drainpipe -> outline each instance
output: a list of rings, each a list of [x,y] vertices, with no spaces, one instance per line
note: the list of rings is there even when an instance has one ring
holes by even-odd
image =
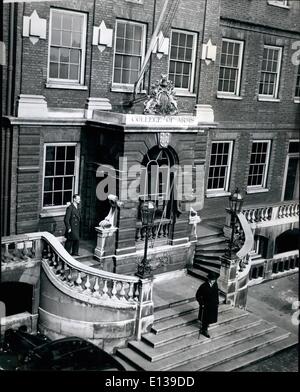
[[[209,0],[205,0],[204,13],[203,20],[202,39],[200,52],[199,71],[198,73],[199,75],[198,85],[196,97],[196,104],[200,103],[199,102],[200,87],[201,75],[201,68],[202,62],[201,57],[202,49],[204,42],[204,38],[206,23],[207,5],[207,1]]]
[[[155,20],[157,4],[157,0],[154,0],[153,11],[152,28],[152,35],[153,37],[155,26]],[[149,66],[148,83],[148,95],[150,91],[151,81],[151,75],[152,67],[152,63],[150,60]]]
[[[13,93],[13,83],[15,70],[14,63],[14,53],[16,38],[14,30],[15,30],[15,8],[16,4],[12,3],[11,5],[10,3],[9,20],[9,45],[8,68],[8,78],[7,95],[6,114],[8,115],[12,115],[13,107],[12,97]]]

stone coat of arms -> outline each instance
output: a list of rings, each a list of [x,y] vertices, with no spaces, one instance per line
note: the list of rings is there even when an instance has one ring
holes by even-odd
[[[178,107],[177,102],[175,96],[175,91],[173,83],[167,79],[167,75],[161,75],[161,79],[156,81],[156,83],[151,86],[151,92],[147,100],[144,104],[144,114],[159,115],[176,115],[178,112]]]

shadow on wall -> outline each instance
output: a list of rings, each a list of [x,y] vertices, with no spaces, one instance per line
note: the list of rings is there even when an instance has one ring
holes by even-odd
[[[24,312],[32,313],[33,286],[27,283],[19,282],[2,282],[0,286],[0,313],[1,317],[8,316]],[[3,310],[2,303],[4,306],[4,313],[7,314],[2,314]]]
[[[277,254],[299,249],[299,243],[300,231],[298,228],[294,228],[286,231],[278,236],[276,239],[275,244],[275,253]]]

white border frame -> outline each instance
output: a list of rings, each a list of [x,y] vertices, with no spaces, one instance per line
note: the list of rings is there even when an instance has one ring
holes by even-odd
[[[139,25],[142,27],[142,37],[141,58],[141,65],[142,65],[145,57],[146,41],[146,36],[147,32],[146,27],[147,27],[145,23],[137,22],[130,20],[121,18],[117,18],[115,22],[114,44],[113,57],[112,67],[111,86],[111,91],[116,92],[133,92],[134,90],[134,84],[117,83],[113,81],[114,75],[115,58],[116,52],[116,45],[117,23],[119,22],[125,22],[130,24]],[[144,83],[141,83],[141,88],[143,84]]]
[[[57,86],[61,88],[68,88],[68,85],[71,89],[74,86],[84,86],[85,67],[86,51],[87,24],[87,14],[84,12],[82,12],[51,7],[50,9],[49,32],[48,49],[47,72],[47,83],[48,87]],[[65,79],[54,78],[50,78],[49,73],[50,75],[50,51],[52,35],[52,17],[53,11],[56,12],[75,14],[83,16],[82,39],[81,46],[82,54],[81,58],[80,81]]]
[[[42,204],[41,206],[43,211],[55,209],[61,209],[66,207],[66,205],[44,206],[44,189],[45,169],[46,147],[51,146],[75,146],[75,158],[74,173],[75,179],[73,192],[72,196],[72,198],[74,194],[78,193],[79,175],[80,173],[79,169],[80,163],[80,143],[74,142],[65,142],[67,143],[59,142],[55,142],[51,143],[44,143],[43,150],[44,148],[43,155],[42,180]]]
[[[217,94],[218,98],[222,98],[224,96],[225,98],[230,97],[240,97],[241,85],[241,78],[243,62],[244,46],[244,42],[245,41],[232,39],[224,37],[222,39],[222,44],[223,46],[223,41],[231,42],[240,44],[239,54],[238,69],[238,78],[237,82],[236,91],[235,93],[229,92],[219,91],[217,88]],[[221,64],[221,59],[220,57],[219,70],[217,82],[219,85],[219,80]],[[221,48],[221,54],[222,52],[222,46]]]
[[[264,176],[262,185],[253,185],[247,186],[247,191],[251,190],[250,191],[254,192],[256,189],[258,192],[262,189],[266,189],[268,173],[271,153],[271,149],[272,139],[264,140],[266,139],[253,139],[251,143],[251,147],[250,160],[252,154],[253,143],[266,143],[268,144],[267,149],[267,158],[265,164]],[[249,173],[248,169],[247,182],[248,184]],[[249,162],[249,168],[250,170],[250,161]]]
[[[179,33],[183,33],[187,35],[192,35],[193,37],[192,58],[192,66],[191,75],[190,82],[191,80],[190,86],[191,87],[187,89],[183,88],[179,88],[174,86],[175,90],[175,92],[179,95],[188,95],[193,94],[194,90],[194,84],[196,64],[196,52],[198,37],[197,33],[186,30],[182,30],[173,28],[175,29],[171,29],[169,44],[168,68],[168,78],[169,76],[170,65],[171,57],[171,51],[172,33],[175,32]]]
[[[263,57],[262,57],[260,68],[259,78],[258,85],[258,99],[261,100],[278,100],[279,87],[279,83],[281,75],[282,56],[283,48],[282,46],[278,46],[268,45],[264,44],[263,49],[264,50],[265,48],[274,49],[279,51],[277,67],[276,73],[277,77],[275,89],[275,93],[272,95],[263,94],[259,94],[260,78],[261,78]]]
[[[287,155],[285,161],[285,166],[283,178],[283,184],[281,196],[281,201],[284,201],[284,197],[286,188],[286,182],[288,170],[289,160],[291,158],[295,158],[295,157],[299,159],[299,153],[290,153],[288,152],[290,143],[293,142],[300,142],[300,140],[298,139],[290,139],[289,142],[288,146]]]
[[[223,196],[225,194],[224,193],[228,192],[229,182],[232,167],[233,147],[233,140],[213,140],[211,143],[208,168],[206,184],[206,192],[207,196],[211,195],[212,194],[219,194]],[[210,160],[211,156],[212,146],[213,143],[229,143],[228,160],[227,171],[225,181],[225,187],[223,188],[218,188],[208,189],[209,172],[210,166]]]

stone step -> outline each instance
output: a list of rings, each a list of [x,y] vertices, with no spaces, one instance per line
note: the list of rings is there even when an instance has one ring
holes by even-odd
[[[221,260],[215,260],[211,259],[207,260],[200,258],[195,258],[193,264],[194,267],[196,267],[196,265],[201,266],[201,265],[214,267],[220,269],[221,267]]]
[[[227,243],[223,241],[221,242],[206,244],[197,243],[196,248],[196,253],[206,251],[217,251],[222,250],[222,251],[227,248]]]
[[[207,246],[220,243],[224,243],[226,242],[226,238],[223,236],[217,235],[219,236],[213,237],[206,237],[198,239],[196,246],[196,247],[200,247]]]
[[[249,334],[248,338],[242,339],[237,339],[234,344],[223,347],[220,349],[219,341],[217,341],[218,345],[214,351],[212,346],[211,348],[211,352],[206,355],[201,357],[198,354],[198,358],[189,362],[188,367],[188,371],[202,371],[207,370],[223,363],[230,359],[237,358],[253,351],[284,339],[288,337],[290,333],[280,329],[264,321],[261,323],[265,326],[265,330],[261,328],[260,333]],[[187,370],[186,361],[184,363],[184,358],[181,358],[182,364],[179,366],[173,367],[172,370],[177,371],[182,371]]]
[[[193,267],[195,269],[197,269],[206,273],[207,275],[208,273],[208,272],[212,271],[218,274],[220,274],[220,265],[219,267],[215,267],[207,265],[199,264],[194,264]]]
[[[212,252],[208,252],[210,253],[203,254],[200,252],[197,254],[195,254],[194,259],[198,259],[209,260],[220,260],[220,258],[222,255],[223,254]]]
[[[199,333],[199,325],[195,326],[186,329],[182,328],[183,335],[179,335],[175,340],[174,338],[163,345],[157,346],[150,346],[146,340],[142,339],[142,341],[131,341],[127,346],[137,352],[145,358],[152,362],[156,361],[174,354],[176,352],[181,352],[208,342],[208,339]],[[246,315],[248,316],[234,320],[227,324],[221,323],[216,324],[214,327],[210,328],[211,341],[215,339],[219,339],[227,335],[240,332],[253,327],[259,324],[261,320],[253,316]]]
[[[127,361],[115,354],[111,355],[122,365],[123,365],[127,372],[128,371],[137,371],[137,368],[133,366]]]
[[[231,359],[219,365],[209,368],[208,371],[218,371],[227,372],[236,370],[242,368],[259,361],[266,358],[270,357],[279,352],[292,347],[298,344],[298,337],[292,334],[291,335],[281,340],[275,342],[270,345],[265,346],[261,347],[256,350],[243,355],[236,358]]]
[[[215,254],[219,256],[225,253],[226,249],[226,247],[222,246],[216,246],[214,247],[207,248],[209,247],[207,247],[199,249],[200,248],[196,248],[195,253],[195,255],[202,255],[211,254]]]
[[[154,322],[162,321],[166,319],[170,319],[176,317],[198,310],[199,306],[198,302],[195,300],[184,304],[173,306],[166,309],[160,310],[154,312]]]
[[[118,354],[123,358],[127,358],[133,366],[138,366],[139,369],[150,371],[158,371],[177,370],[180,366],[181,370],[191,370],[190,363],[197,364],[199,368],[199,358],[201,358],[202,365],[206,366],[206,359],[215,356],[215,363],[218,363],[218,354],[221,353],[230,347],[231,350],[242,341],[242,345],[246,341],[248,344],[250,337],[265,335],[272,332],[275,327],[267,323],[263,322],[252,328],[238,333],[240,334],[227,335],[219,339],[214,340],[205,338],[207,342],[193,347],[188,350],[183,351],[168,356],[158,361],[152,362],[143,357],[136,352],[129,348],[118,350]],[[194,361],[196,357],[198,361]]]
[[[177,328],[191,324],[195,324],[198,325],[198,309],[195,310],[187,314],[182,317],[179,317],[155,323],[150,330],[154,334],[161,334],[162,332],[169,331],[173,332]],[[219,311],[219,319],[218,323],[227,323],[237,318],[244,317],[248,313],[239,309],[234,309],[227,307],[220,306]],[[142,336],[146,339],[148,335],[149,337],[149,333]]]
[[[197,234],[198,240],[203,238],[216,237],[220,236],[224,236],[224,234],[222,230],[218,228],[216,228],[203,224],[197,226]]]
[[[187,273],[190,275],[199,279],[200,282],[200,280],[205,281],[207,278],[207,273],[198,269],[191,267],[187,269]]]

